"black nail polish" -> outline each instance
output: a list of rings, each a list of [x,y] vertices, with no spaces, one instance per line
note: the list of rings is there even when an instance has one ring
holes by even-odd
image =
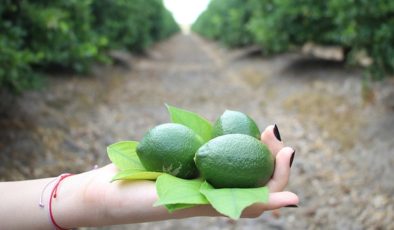
[[[291,168],[294,158],[295,154],[295,150],[294,150],[291,156],[290,161],[290,168]]]
[[[280,141],[281,141],[281,138],[277,125],[275,124],[273,131],[276,138]]]
[[[283,207],[295,208],[298,208],[298,205],[288,205],[286,206]]]

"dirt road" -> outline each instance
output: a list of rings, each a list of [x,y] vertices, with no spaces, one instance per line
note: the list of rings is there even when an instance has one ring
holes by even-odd
[[[110,229],[256,229],[260,227],[267,229],[394,229],[394,203],[392,198],[394,194],[394,110],[383,101],[394,87],[393,79],[371,85],[372,91],[361,86],[362,71],[346,68],[340,63],[309,58],[299,54],[286,54],[268,58],[247,55],[241,50],[229,51],[193,35],[177,35],[151,48],[148,57],[131,58],[128,62],[130,69],[115,67],[98,67],[92,77],[60,76],[49,79],[49,89],[41,92],[30,92],[17,99],[5,98],[0,117],[0,180],[11,180],[55,176],[62,172],[78,172],[90,169],[94,164],[103,165],[109,162],[105,150],[107,145],[120,140],[139,140],[150,127],[170,121],[163,103],[166,103],[197,112],[212,121],[226,109],[243,111],[256,120],[261,129],[270,124],[278,124],[284,143],[295,148],[296,154],[288,189],[298,194],[301,200],[299,208],[282,210],[274,215],[267,213],[256,219],[233,222],[223,218],[198,218],[114,227]]]

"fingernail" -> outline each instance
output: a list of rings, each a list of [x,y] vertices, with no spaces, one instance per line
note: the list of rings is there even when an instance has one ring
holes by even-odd
[[[291,168],[294,158],[295,154],[295,150],[294,150],[291,156],[290,161],[290,168]]]
[[[296,205],[292,204],[294,205],[289,205],[283,207],[294,208],[298,208],[298,205]]]
[[[281,138],[277,125],[275,124],[273,131],[276,138],[280,141],[281,141]]]

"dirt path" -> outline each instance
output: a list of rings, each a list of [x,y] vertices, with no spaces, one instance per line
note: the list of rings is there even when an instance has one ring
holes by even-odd
[[[243,111],[255,119],[261,128],[274,123],[278,124],[283,140],[297,151],[293,166],[289,189],[299,194],[301,201],[299,209],[283,210],[278,214],[267,213],[257,219],[231,222],[224,218],[195,218],[184,220],[142,224],[111,228],[116,229],[253,229],[260,227],[272,229],[393,229],[394,209],[394,171],[394,111],[384,103],[385,94],[394,88],[394,82],[390,80],[372,85],[374,94],[366,94],[373,103],[366,103],[362,96],[369,92],[362,89],[361,81],[362,73],[355,70],[347,70],[339,63],[303,57],[299,54],[288,54],[269,58],[241,56],[239,51],[228,51],[195,36],[178,35],[153,47],[146,58],[136,58],[130,62],[131,70],[119,68],[98,68],[95,75],[89,78],[65,76],[50,79],[50,89],[44,92],[32,92],[3,106],[7,108],[0,117],[0,179],[6,180],[54,176],[64,171],[78,172],[90,169],[95,164],[103,165],[108,163],[104,147],[113,142],[126,139],[139,140],[150,127],[169,121],[164,102],[202,114],[212,121],[226,109]]]

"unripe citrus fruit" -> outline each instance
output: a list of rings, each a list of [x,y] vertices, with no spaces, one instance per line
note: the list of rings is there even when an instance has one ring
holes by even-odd
[[[184,125],[172,123],[167,123],[155,127],[148,131],[138,145],[136,151],[139,158],[143,166],[150,171],[164,172],[181,178],[192,178],[197,176],[198,172],[193,159],[198,148],[204,143],[201,137],[192,130]]]
[[[228,134],[244,134],[249,135],[258,139],[260,139],[260,132],[258,127],[256,123],[247,115],[241,112],[236,111],[226,110],[216,121],[213,127],[213,136],[215,137]]]
[[[203,178],[204,178],[212,185],[217,188],[244,188],[261,186],[266,184],[270,179],[273,173],[275,165],[274,157],[266,146],[257,139],[245,134],[229,134],[214,138],[200,147],[196,154],[195,159],[196,165]]]

